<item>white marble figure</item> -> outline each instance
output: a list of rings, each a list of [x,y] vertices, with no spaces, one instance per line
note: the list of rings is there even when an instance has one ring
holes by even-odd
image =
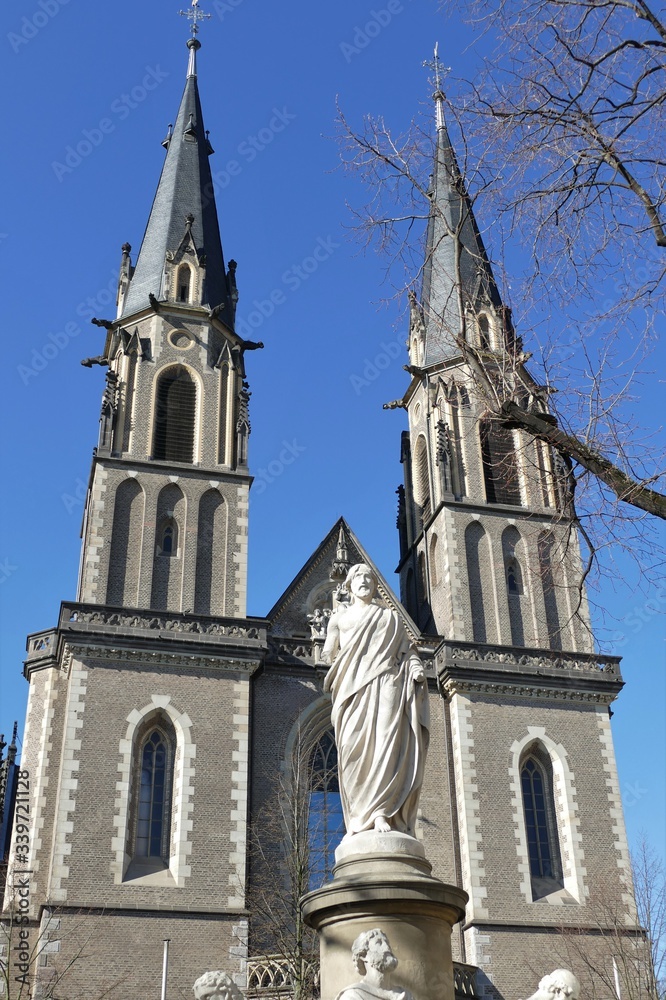
[[[361,933],[355,940],[352,947],[352,958],[357,970],[363,978],[343,990],[337,995],[336,1000],[414,1000],[409,991],[393,987],[391,983],[391,972],[398,966],[398,961],[391,949],[388,939],[380,928]]]
[[[338,754],[339,780],[347,837],[369,830],[385,833],[396,831],[413,836],[429,738],[429,712],[427,688],[423,666],[398,615],[375,600],[377,580],[371,568],[361,563],[350,568],[345,584],[351,596],[351,604],[338,608],[330,618],[321,662],[331,664],[323,686],[332,696],[332,717]]]
[[[580,986],[575,976],[568,970],[559,969],[542,978],[537,991],[529,1000],[579,1000],[580,994]]]
[[[231,977],[225,971],[207,971],[195,981],[193,990],[196,1000],[244,1000],[242,992]]]

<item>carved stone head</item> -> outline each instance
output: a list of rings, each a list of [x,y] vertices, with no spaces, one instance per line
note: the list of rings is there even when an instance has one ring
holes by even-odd
[[[392,952],[388,939],[381,929],[377,928],[360,934],[352,944],[352,957],[357,970],[361,975],[365,975],[367,968],[372,967],[383,973],[389,972],[396,968],[398,961]]]
[[[528,1000],[579,1000],[580,994],[580,986],[574,974],[567,970],[558,969],[542,978],[539,984],[539,990]]]
[[[243,1000],[243,995],[238,987],[228,974],[219,970],[206,972],[195,981],[193,989],[196,1000]]]

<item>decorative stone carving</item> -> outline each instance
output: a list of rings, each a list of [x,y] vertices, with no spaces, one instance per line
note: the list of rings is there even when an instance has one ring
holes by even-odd
[[[223,971],[211,971],[205,973],[197,979],[193,986],[193,990],[196,1000],[244,1000],[242,992],[230,976]]]
[[[574,974],[567,970],[559,969],[541,979],[537,992],[528,1000],[579,1000],[580,994],[580,985]]]
[[[77,609],[71,611],[68,621],[73,624],[96,624],[110,626],[193,633],[233,638],[259,639],[260,635],[257,628],[233,624],[224,624],[198,620],[172,619],[165,616],[129,614],[107,611],[103,609],[89,610]]]
[[[113,432],[118,404],[119,390],[119,381],[118,374],[109,369],[106,374],[106,383],[102,399],[100,419],[99,449],[111,449]]]
[[[311,630],[311,638],[316,639],[325,638],[329,619],[332,613],[330,609],[324,609],[316,608],[312,614],[308,614],[307,617]]]
[[[331,665],[324,682],[324,689],[332,694],[332,715],[338,752],[339,780],[347,837],[373,828],[382,834],[393,830],[413,836],[429,738],[428,698],[423,665],[398,614],[374,600],[378,581],[370,566],[360,563],[350,569],[345,585],[351,596],[350,604],[335,611],[329,621],[322,662]]]
[[[446,660],[458,659],[470,661],[504,663],[530,667],[598,672],[615,676],[619,675],[619,658],[561,652],[538,651],[520,654],[501,648],[478,646],[474,648],[470,647],[446,646]]]
[[[383,931],[378,928],[360,934],[355,940],[352,947],[352,958],[357,970],[362,977],[360,981],[344,989],[337,995],[336,1000],[367,1000],[372,997],[381,1000],[414,1000],[409,991],[391,986],[391,974],[399,962],[393,953],[389,942]]]

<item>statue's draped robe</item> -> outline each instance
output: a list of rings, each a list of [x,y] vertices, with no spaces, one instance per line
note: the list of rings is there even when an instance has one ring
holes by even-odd
[[[331,692],[333,703],[332,716],[338,753],[339,782],[347,835],[371,829],[379,816],[386,816],[393,829],[413,835],[428,743],[428,700],[426,683],[414,683],[409,671],[419,660],[396,612],[373,603],[345,637],[345,642],[327,674],[324,687]]]

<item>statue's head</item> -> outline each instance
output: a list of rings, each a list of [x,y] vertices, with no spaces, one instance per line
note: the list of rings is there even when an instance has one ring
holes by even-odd
[[[243,996],[239,988],[230,976],[223,971],[209,971],[200,976],[194,984],[193,989],[196,1000],[243,1000]]]
[[[375,573],[371,567],[363,563],[358,563],[351,567],[347,575],[345,582],[345,587],[350,594],[363,600],[372,600],[377,589],[378,584],[378,580]]]
[[[392,952],[391,947],[386,936],[382,930],[377,928],[363,933],[357,937],[352,946],[352,957],[357,970],[361,975],[365,975],[367,967],[376,968],[379,972],[389,972],[397,966],[398,962]]]
[[[574,974],[568,970],[558,969],[543,978],[539,984],[539,991],[543,996],[553,1000],[578,1000],[580,993],[580,986]]]

